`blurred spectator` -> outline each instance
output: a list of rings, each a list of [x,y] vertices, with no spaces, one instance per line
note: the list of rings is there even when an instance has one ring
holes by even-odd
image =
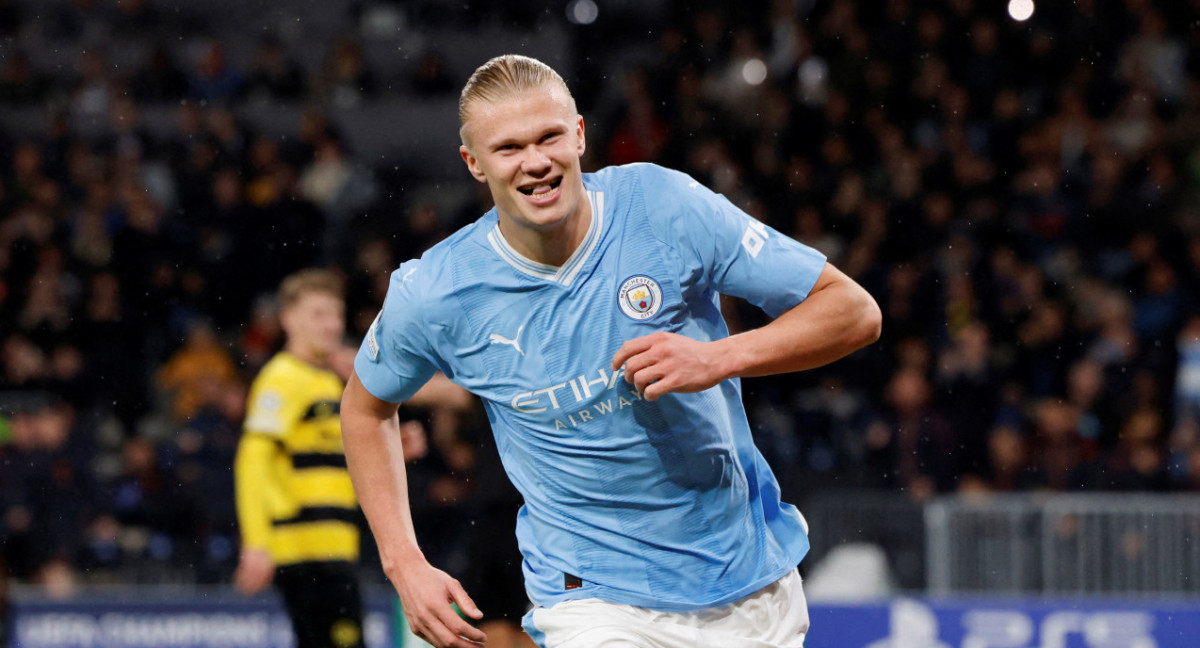
[[[112,102],[108,116],[111,126],[111,136],[106,138],[101,147],[101,152],[116,156],[120,161],[139,160],[153,155],[153,140],[141,123],[141,115],[135,103],[127,97],[121,97]]]
[[[19,577],[32,578],[42,566],[54,561],[73,561],[84,542],[80,531],[95,513],[99,504],[96,500],[97,490],[87,464],[91,439],[85,437],[77,426],[76,411],[66,403],[57,400],[16,414],[13,419],[13,441],[6,453],[6,488],[12,488],[4,510],[4,524],[7,529],[6,551],[11,566]]]
[[[954,490],[960,456],[954,446],[954,433],[949,424],[932,406],[932,388],[922,372],[913,366],[898,370],[887,387],[887,401],[890,406],[888,420],[890,424],[889,444],[893,465],[900,484],[915,500],[922,501],[939,492]]]
[[[316,96],[340,108],[351,108],[374,96],[376,91],[376,81],[375,74],[367,64],[363,54],[362,43],[353,38],[342,37],[332,43],[321,66],[313,82],[313,89]]]
[[[164,102],[177,101],[186,95],[188,88],[188,77],[177,65],[171,50],[161,43],[153,49],[148,62],[134,73],[130,80],[130,91],[135,99],[142,102]]]
[[[351,221],[358,211],[363,209],[378,197],[378,188],[371,173],[350,158],[341,139],[332,134],[328,134],[316,140],[313,162],[303,170],[299,179],[299,188],[302,195],[322,210],[326,216],[322,244],[322,260],[327,263],[343,264],[347,261],[351,240]]]
[[[1189,418],[1200,424],[1200,315],[1192,315],[1179,333],[1178,340],[1179,361],[1175,379],[1174,415],[1181,422]]]
[[[264,296],[256,298],[251,310],[251,314],[239,340],[239,348],[242,354],[242,360],[248,372],[254,372],[260,369],[265,363],[278,349],[282,342],[282,332],[278,320],[278,305],[273,296]]]
[[[190,81],[189,97],[213,106],[224,106],[240,96],[243,90],[243,77],[227,64],[223,46],[215,40],[208,40],[200,49]]]
[[[399,242],[393,246],[396,258],[416,258],[425,250],[439,242],[449,234],[447,224],[434,203],[423,201],[412,206],[406,218],[402,221],[398,234]]]
[[[146,0],[117,0],[112,21],[114,34],[122,38],[129,39],[137,38],[152,31],[164,27],[165,18],[158,7]]]
[[[191,324],[182,347],[173,354],[158,372],[157,385],[170,396],[172,415],[179,421],[189,421],[201,408],[212,405],[220,395],[222,389],[235,379],[236,370],[228,351],[222,344],[211,326],[203,321],[196,321]]]
[[[56,557],[41,565],[33,580],[51,599],[68,600],[76,593],[79,583],[79,575],[67,559],[60,557]]]
[[[621,78],[624,104],[616,125],[611,130],[612,134],[607,152],[608,160],[613,164],[626,164],[632,162],[659,160],[662,149],[669,141],[669,125],[656,114],[654,103],[647,86],[648,78],[644,70],[636,69],[628,72]]]
[[[999,373],[992,362],[990,333],[985,325],[976,320],[959,329],[953,343],[940,355],[936,377],[936,386],[943,399],[940,405],[959,440],[959,469],[963,472],[981,474],[984,468],[988,442],[986,429],[995,419],[998,404],[997,399],[1001,386]]]
[[[1036,470],[1045,475],[1046,485],[1053,490],[1072,490],[1079,487],[1081,476],[1079,472],[1085,461],[1094,458],[1085,456],[1083,445],[1078,435],[1078,411],[1071,406],[1055,399],[1044,399],[1033,406],[1034,443],[1032,449],[1032,463]]]
[[[1039,468],[1031,462],[1029,443],[1022,431],[1008,425],[998,425],[990,430],[987,437],[988,455],[987,486],[993,490],[1002,492],[1031,490],[1045,486],[1045,477]]]
[[[255,198],[260,201],[255,207],[247,238],[243,241],[250,256],[240,267],[253,269],[254,277],[248,284],[259,294],[266,292],[287,274],[315,263],[324,252],[347,242],[336,240],[338,231],[328,231],[326,227],[349,226],[347,222],[334,222],[334,217],[351,218],[350,214],[323,212],[306,197],[295,170],[288,164],[276,163],[270,165],[269,171],[259,179],[258,189],[266,189]]]
[[[113,87],[115,82],[110,73],[110,65],[105,53],[96,49],[85,49],[80,56],[78,65],[79,79],[71,93],[70,111],[75,124],[82,129],[89,129],[94,122],[107,116],[110,106],[110,102],[117,93]]]
[[[1185,90],[1185,71],[1186,53],[1184,45],[1175,37],[1167,33],[1167,24],[1162,13],[1149,2],[1138,8],[1138,31],[1125,46],[1121,56],[1121,72],[1124,79],[1132,84],[1150,82],[1159,97],[1173,103],[1181,98]]]
[[[71,0],[65,3],[55,3],[47,13],[44,24],[44,28],[48,36],[62,41],[95,43],[104,41],[110,32],[111,16],[105,6],[95,0]]]
[[[1144,270],[1143,286],[1133,306],[1135,311],[1134,330],[1138,337],[1146,343],[1152,343],[1173,335],[1180,325],[1189,305],[1189,300],[1180,289],[1176,271],[1171,265],[1161,258],[1154,258]]]
[[[1170,487],[1164,456],[1162,418],[1156,411],[1143,409],[1136,412],[1127,418],[1120,432],[1117,446],[1094,461],[1080,467],[1079,486],[1085,490],[1164,491]]]
[[[207,521],[201,513],[202,509],[195,498],[203,493],[188,488],[165,463],[160,449],[147,438],[135,437],[126,440],[120,450],[121,464],[120,472],[109,488],[113,498],[108,505],[115,519],[127,530],[126,549],[132,556],[148,558],[169,565],[179,562],[195,562],[195,545],[204,535],[199,532]]]
[[[222,168],[213,175],[211,186],[211,203],[206,210],[198,205],[189,216],[197,247],[196,265],[203,271],[219,301],[207,304],[207,309],[219,323],[233,323],[244,318],[255,286],[261,285],[258,280],[248,281],[244,275],[246,268],[257,270],[265,265],[258,260],[262,254],[261,244],[253,244],[262,228],[256,226],[259,215],[246,203],[239,171],[232,168]]]
[[[302,71],[297,64],[286,56],[282,43],[272,37],[266,37],[260,40],[247,72],[246,87],[245,93],[248,100],[260,102],[265,101],[292,101],[302,98],[306,90]]]
[[[424,54],[420,62],[411,74],[410,81],[411,88],[416,95],[429,97],[443,95],[455,95],[459,88],[456,79],[452,78],[446,68],[446,63],[443,57],[437,52],[431,51]]]
[[[51,80],[47,77],[32,69],[28,56],[24,52],[18,51],[8,55],[0,68],[0,105],[17,106],[24,106],[41,104],[47,99],[52,89]],[[0,17],[0,25],[4,21]]]

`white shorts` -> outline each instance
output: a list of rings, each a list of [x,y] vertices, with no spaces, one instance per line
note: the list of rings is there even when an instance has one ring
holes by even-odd
[[[781,579],[742,599],[720,607],[682,613],[672,613],[590,599],[564,601],[549,608],[538,608],[533,611],[532,624],[545,636],[544,648],[802,648],[810,624],[801,578],[796,570]]]

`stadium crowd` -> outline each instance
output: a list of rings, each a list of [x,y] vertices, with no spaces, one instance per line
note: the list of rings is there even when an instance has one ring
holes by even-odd
[[[875,295],[885,315],[882,342],[827,369],[744,383],[759,444],[795,502],[809,491],[842,487],[902,490],[918,500],[953,491],[1200,490],[1200,1],[1041,2],[1029,22],[1014,22],[996,4],[967,0],[776,0],[769,2],[655,2],[638,36],[617,13],[573,29],[574,79],[591,142],[584,169],[648,160],[686,171],[765,222],[820,250]],[[400,79],[365,58],[354,14],[334,17],[342,33],[322,44],[324,61],[307,69],[292,59],[296,43],[261,37],[247,61],[231,60],[215,26],[151,0],[75,0],[42,12],[31,2],[0,0],[0,111],[44,108],[45,128],[33,134],[0,120],[0,561],[15,578],[67,589],[76,581],[226,582],[236,560],[231,466],[244,412],[246,383],[280,343],[272,292],[284,275],[308,265],[331,265],[347,278],[351,343],[357,343],[382,303],[388,271],[490,206],[476,193],[461,214],[404,198],[386,164],[359,158],[329,112],[385,97],[454,96],[460,84],[432,48],[413,74]],[[430,453],[413,468],[419,526],[454,571],[469,560],[459,525],[511,495],[478,486],[499,480],[484,424],[420,412],[430,431]],[[304,106],[287,138],[258,133],[238,116],[253,101]],[[528,31],[530,21],[566,21],[555,3],[497,4],[482,20]],[[165,136],[144,129],[139,114],[150,106],[173,106],[176,121]],[[50,70],[28,45],[72,46],[79,58]],[[137,65],[114,65],[100,42],[142,43]],[[759,323],[763,315],[732,301],[726,312],[734,328]],[[173,30],[214,35],[196,50],[172,49]],[[432,1],[409,5],[409,22],[434,14]]]

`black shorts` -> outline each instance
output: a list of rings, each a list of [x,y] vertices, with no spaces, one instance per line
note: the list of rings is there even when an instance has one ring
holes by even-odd
[[[361,592],[353,564],[342,561],[310,562],[279,566],[274,580],[282,595],[296,635],[296,648],[364,648]]]

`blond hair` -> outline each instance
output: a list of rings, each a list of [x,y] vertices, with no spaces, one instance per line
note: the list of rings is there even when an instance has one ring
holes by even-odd
[[[281,307],[285,309],[293,305],[306,295],[314,293],[328,294],[340,299],[344,299],[343,283],[341,277],[335,272],[319,268],[312,268],[299,271],[289,276],[281,283],[278,295]]]
[[[458,112],[460,124],[460,134],[465,144],[465,128],[468,118],[468,107],[476,101],[495,102],[519,93],[538,89],[548,84],[560,87],[570,101],[572,111],[576,111],[573,97],[564,80],[553,68],[541,61],[527,56],[515,54],[506,54],[491,59],[477,68],[468,80],[461,93],[458,106]]]

